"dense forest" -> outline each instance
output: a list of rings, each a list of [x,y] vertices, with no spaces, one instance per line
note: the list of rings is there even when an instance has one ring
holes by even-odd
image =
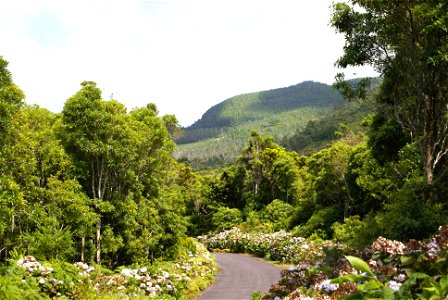
[[[353,299],[404,299],[412,299],[417,294],[422,299],[446,299],[448,295],[447,259],[448,255],[448,203],[448,163],[448,54],[447,3],[439,1],[375,2],[354,1],[334,4],[331,23],[345,38],[344,52],[337,64],[341,67],[371,64],[382,74],[381,79],[348,81],[339,73],[334,86],[338,92],[325,85],[309,82],[291,87],[237,97],[212,108],[192,129],[205,129],[203,136],[210,137],[242,122],[253,121],[266,111],[296,114],[295,107],[312,115],[290,136],[273,136],[252,130],[243,145],[234,144],[237,157],[222,169],[222,161],[210,162],[215,169],[195,174],[188,158],[174,159],[175,142],[181,131],[174,115],[159,116],[154,103],[129,111],[117,100],[104,100],[95,82],[87,81],[66,101],[62,112],[56,113],[24,102],[25,95],[14,82],[6,61],[0,56],[0,297],[12,299],[47,299],[61,296],[74,299],[102,297],[108,292],[153,297],[162,293],[161,299],[186,299],[182,289],[200,291],[206,283],[192,285],[192,277],[210,278],[214,272],[194,269],[202,267],[214,268],[209,256],[192,237],[230,230],[237,235],[227,247],[274,258],[290,248],[278,250],[276,239],[290,239],[303,250],[288,254],[288,262],[305,261],[313,252],[301,251],[315,247],[320,264],[302,266],[285,273],[287,283],[273,290],[272,299],[285,292],[286,286],[297,293],[321,294],[337,296],[355,295]],[[324,273],[335,277],[344,252],[364,255],[371,265],[351,255],[344,258],[357,270],[331,283],[341,284],[332,291],[306,289]],[[238,244],[241,231],[258,239],[256,244]],[[404,277],[396,290],[389,285],[398,268]],[[375,248],[390,254],[378,265],[371,261],[380,259]],[[29,264],[37,259],[48,265],[29,270]],[[314,108],[299,99],[314,100]],[[317,85],[323,92],[303,88]],[[177,276],[162,271],[162,264]],[[84,274],[95,269],[99,271],[90,277]],[[270,246],[262,251],[257,249],[264,243]],[[371,269],[378,271],[387,275],[376,276]],[[148,268],[162,275],[150,275]],[[217,248],[215,239],[208,248]],[[341,105],[341,95],[346,99],[345,105]],[[186,265],[193,258],[200,260]],[[242,112],[230,118],[234,111]]]
[[[12,82],[5,63],[2,59],[1,79],[2,89],[2,149],[1,172],[2,218],[1,259],[5,262],[11,250],[30,252],[37,256],[47,258],[93,260],[115,266],[162,256],[175,256],[178,244],[185,234],[184,207],[186,196],[179,173],[180,167],[171,156],[174,145],[164,123],[164,117],[158,117],[156,107],[151,105],[128,112],[122,104],[115,101],[102,101],[100,89],[92,82],[83,82],[81,89],[67,101],[61,114],[55,114],[36,106],[23,105],[23,94]],[[162,218],[164,222],[153,222]]]
[[[88,262],[114,269],[119,266],[138,264],[143,265],[163,261],[175,260],[190,253],[196,253],[194,243],[187,238],[187,208],[196,201],[195,190],[190,187],[196,179],[190,169],[176,162],[172,155],[175,145],[172,139],[178,127],[176,117],[169,115],[159,117],[156,106],[152,104],[128,112],[124,105],[114,100],[103,101],[100,88],[90,81],[83,82],[79,91],[67,100],[61,113],[56,114],[34,105],[25,105],[23,92],[14,84],[6,61],[0,57],[0,128],[1,132],[0,187],[0,263],[5,266],[26,254],[27,264],[36,263],[34,259],[45,261],[76,262]],[[67,296],[74,296],[73,286],[49,287],[48,272],[43,272],[41,279],[43,285],[31,287],[21,283],[21,277],[31,273],[21,270],[15,282],[8,275],[0,278],[0,299],[22,299],[20,295],[11,294],[16,290],[26,290],[31,293],[30,300],[58,293]],[[73,272],[73,265],[59,270],[59,281]],[[7,269],[0,268],[1,275],[12,273]],[[80,291],[81,295],[87,296],[87,291]],[[71,278],[72,283],[80,280]],[[92,293],[93,284],[88,287]]]

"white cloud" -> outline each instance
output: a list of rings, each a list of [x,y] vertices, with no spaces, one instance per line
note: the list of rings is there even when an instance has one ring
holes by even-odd
[[[130,108],[152,102],[156,103],[162,113],[176,114],[181,123],[186,125],[199,118],[210,106],[237,94],[291,85],[306,80],[313,80],[331,83],[336,71],[333,64],[342,51],[342,37],[335,35],[334,30],[328,27],[331,1],[300,0],[252,1],[215,0],[199,1],[194,0],[162,1],[61,1],[27,0],[23,1],[9,1],[0,14],[0,34],[2,41],[0,52],[9,62],[15,81],[25,92],[29,103],[35,103],[54,111],[60,111],[66,99],[79,89],[79,83],[86,79],[96,81],[99,87],[104,88],[104,99],[112,94]],[[41,43],[47,38],[57,39],[62,34],[61,39],[56,43]],[[50,23],[41,20],[46,16],[52,19]],[[28,30],[33,26],[43,26],[38,30]],[[43,37],[37,35],[46,34],[44,30],[54,30]],[[37,25],[29,22],[34,19]]]

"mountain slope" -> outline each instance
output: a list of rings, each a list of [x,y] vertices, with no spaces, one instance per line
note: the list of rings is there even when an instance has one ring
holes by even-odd
[[[210,138],[214,138],[222,136],[230,130],[236,127],[246,127],[247,124],[259,123],[263,127],[270,127],[282,122],[295,123],[291,118],[299,117],[297,119],[312,117],[313,114],[324,111],[330,107],[340,104],[343,100],[339,93],[330,86],[322,83],[308,81],[288,87],[265,91],[245,94],[233,97],[222,102],[212,107],[203,115],[201,119],[189,127],[184,129],[185,136],[177,140],[177,144],[186,144]],[[260,130],[255,127],[250,129]],[[297,113],[290,113],[297,110]]]
[[[188,128],[184,128],[185,136],[177,141],[178,146],[174,157],[183,160],[188,160],[194,169],[198,170],[217,167],[232,163],[246,145],[251,131],[255,130],[264,135],[270,135],[279,141],[294,135],[299,130],[305,127],[309,121],[315,121],[320,119],[335,108],[341,106],[344,102],[340,94],[330,86],[322,83],[307,81],[289,87],[235,96],[212,107],[203,115],[201,119]]]

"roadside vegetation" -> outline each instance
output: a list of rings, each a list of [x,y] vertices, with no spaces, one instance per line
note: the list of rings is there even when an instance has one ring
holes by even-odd
[[[305,239],[283,231],[267,234],[249,232],[245,233],[239,229],[235,228],[215,234],[198,237],[212,251],[221,250],[242,253],[247,253],[286,264],[291,264],[289,268],[282,271],[282,279],[271,287],[270,292],[265,295],[254,293],[252,299],[322,299],[446,299],[448,295],[448,278],[446,272],[448,265],[448,227],[440,227],[436,234],[425,240],[410,240],[406,243],[380,237],[362,250],[329,240],[323,240],[313,237]]]

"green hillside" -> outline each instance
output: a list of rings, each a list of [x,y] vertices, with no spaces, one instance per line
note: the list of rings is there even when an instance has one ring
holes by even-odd
[[[371,102],[367,101],[358,102],[354,101],[329,111],[321,118],[317,120],[313,120],[308,122],[305,127],[298,127],[295,133],[289,136],[284,136],[279,143],[287,149],[291,151],[295,151],[301,154],[310,154],[325,147],[330,143],[344,136],[356,134],[366,131],[366,127],[362,125],[364,119],[370,114],[374,113],[374,108]]]
[[[281,130],[287,124],[303,121],[311,110],[316,113],[325,111],[330,107],[342,103],[342,96],[330,86],[322,83],[307,81],[299,84],[288,87],[258,92],[239,95],[226,100],[212,107],[203,115],[201,119],[189,127],[184,128],[184,136],[176,141],[179,144],[186,144],[210,138],[218,137],[222,135],[232,128],[239,126],[245,127],[245,125],[252,123],[266,127],[277,127],[277,130]],[[299,117],[296,121],[289,119]]]
[[[329,85],[310,81],[302,83],[289,87],[235,96],[212,107],[203,115],[201,119],[188,128],[184,128],[185,135],[177,141],[178,146],[175,154],[176,158],[185,158],[191,161],[199,160],[211,165],[222,165],[236,157],[248,139],[251,130],[255,130],[265,135],[269,135],[279,139],[293,135],[299,128],[304,128],[309,121],[321,119],[327,113],[343,103],[342,96]]]

